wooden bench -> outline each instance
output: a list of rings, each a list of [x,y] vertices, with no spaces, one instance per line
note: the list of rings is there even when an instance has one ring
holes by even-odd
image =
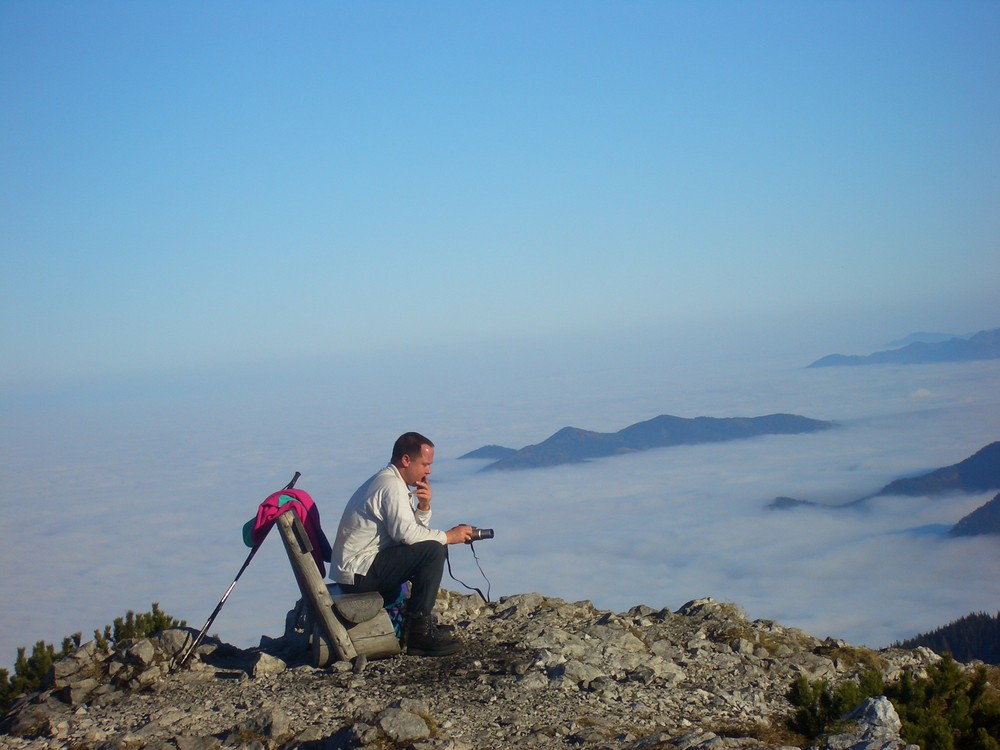
[[[376,592],[360,594],[332,594],[320,573],[312,554],[313,548],[302,522],[294,512],[285,512],[278,516],[277,524],[307,610],[305,631],[311,643],[311,663],[317,667],[323,667],[337,660],[354,661],[359,655],[371,659],[393,656],[401,652],[400,644],[380,595]]]

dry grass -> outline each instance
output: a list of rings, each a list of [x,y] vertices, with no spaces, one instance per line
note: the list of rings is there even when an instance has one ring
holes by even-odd
[[[721,737],[734,738],[750,738],[755,739],[770,747],[790,746],[795,747],[806,747],[810,741],[802,735],[788,728],[788,722],[783,720],[776,723],[763,722],[722,725],[708,728],[713,732]]]

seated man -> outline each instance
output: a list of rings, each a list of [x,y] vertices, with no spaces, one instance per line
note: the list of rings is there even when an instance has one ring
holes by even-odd
[[[433,442],[418,433],[409,432],[400,436],[394,444],[390,464],[361,485],[348,502],[339,526],[331,557],[331,575],[346,593],[378,591],[387,605],[395,601],[404,582],[410,581],[411,589],[407,610],[404,643],[409,654],[428,656],[448,655],[458,650],[460,643],[437,629],[432,617],[432,611],[443,574],[447,544],[457,544],[472,540],[473,527],[459,524],[446,532],[429,528],[432,494],[428,479],[434,456]]]

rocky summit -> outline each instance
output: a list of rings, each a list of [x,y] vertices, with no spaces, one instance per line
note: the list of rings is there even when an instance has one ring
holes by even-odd
[[[281,638],[263,638],[259,648],[242,650],[209,638],[181,668],[175,661],[193,635],[190,629],[168,630],[152,638],[121,642],[108,654],[89,643],[55,664],[42,691],[20,698],[3,722],[0,748],[127,750],[138,748],[193,750],[233,747],[271,748],[411,748],[415,750],[509,748],[582,748],[712,750],[801,747],[806,741],[786,730],[788,688],[799,675],[836,684],[874,666],[890,681],[910,669],[919,675],[939,658],[927,649],[873,651],[815,637],[771,621],[750,621],[736,605],[705,599],[693,601],[675,611],[638,606],[622,613],[598,610],[589,602],[568,602],[531,593],[484,603],[481,598],[441,591],[437,609],[440,625],[452,625],[465,644],[460,654],[435,659],[407,655],[368,661],[363,657],[319,669],[309,665],[302,636],[291,625]],[[857,709],[851,731],[825,739],[825,749],[902,750],[899,720],[889,700],[875,697]]]

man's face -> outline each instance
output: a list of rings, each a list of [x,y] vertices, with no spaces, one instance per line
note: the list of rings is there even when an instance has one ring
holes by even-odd
[[[400,474],[408,486],[414,486],[420,481],[424,480],[431,472],[431,467],[434,457],[434,448],[425,444],[421,446],[421,453],[417,458],[407,455],[402,456]]]

